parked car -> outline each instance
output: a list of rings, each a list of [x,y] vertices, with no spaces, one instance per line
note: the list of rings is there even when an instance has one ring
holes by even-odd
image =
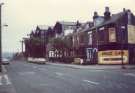
[[[5,65],[9,65],[10,63],[9,64],[9,59],[5,58],[2,58],[2,64]]]

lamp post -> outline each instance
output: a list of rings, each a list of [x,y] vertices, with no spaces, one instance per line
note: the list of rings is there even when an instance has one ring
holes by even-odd
[[[5,3],[1,3],[0,6],[0,72],[2,72],[2,40],[1,35],[2,29],[1,20],[2,22],[1,17],[1,11],[2,5]]]
[[[96,32],[97,44],[97,59],[96,57],[97,60],[96,60],[99,64],[98,60],[99,61],[98,59],[98,55],[99,45],[99,38],[98,31],[98,27],[96,27]]]
[[[24,41],[22,40],[20,41],[21,43],[22,55],[23,53],[23,45]]]
[[[31,37],[32,37],[31,34],[27,34],[28,37],[27,39],[28,39],[27,45],[25,45],[25,48],[28,48],[27,50],[25,50],[26,54],[28,58],[31,57],[31,54],[33,54],[31,53],[32,51],[31,50],[32,47],[31,47],[33,45],[31,44]],[[29,48],[28,47],[29,46]],[[25,44],[26,44],[26,43]]]

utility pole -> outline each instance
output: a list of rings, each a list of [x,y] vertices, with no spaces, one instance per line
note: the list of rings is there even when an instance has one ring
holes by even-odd
[[[125,26],[122,26],[120,27],[121,31],[121,60],[122,58],[121,63],[122,66],[121,67],[122,69],[126,69],[124,62],[124,56],[123,58],[124,54],[124,47],[123,49],[124,45],[124,39],[123,41],[124,37]]]
[[[96,54],[97,58],[96,59],[98,60],[96,60],[98,64],[99,62],[98,58],[99,46],[99,38],[98,31],[98,27],[96,27],[96,39],[97,39],[96,43],[97,47],[96,45],[97,51],[97,56]]]
[[[23,45],[24,41],[22,40],[20,41],[21,43],[22,55],[23,53]]]
[[[2,35],[1,37],[2,33],[1,35],[2,31],[2,27],[1,22],[2,24],[1,20],[2,22],[1,18],[2,20],[1,16],[2,18],[1,14],[1,10],[3,9],[1,9],[3,4],[5,3],[1,3],[0,6],[0,72],[2,72]]]
[[[46,40],[47,42],[46,37],[46,31],[44,31],[44,35],[43,42],[43,54],[44,60],[46,57]]]

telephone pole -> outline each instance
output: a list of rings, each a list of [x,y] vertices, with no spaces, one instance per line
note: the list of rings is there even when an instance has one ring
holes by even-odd
[[[24,49],[23,44],[24,44],[24,40],[19,41],[21,42],[21,51],[23,55],[24,50],[22,49]]]

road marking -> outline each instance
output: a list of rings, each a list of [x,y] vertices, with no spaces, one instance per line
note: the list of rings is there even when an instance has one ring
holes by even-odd
[[[4,77],[6,81],[6,85],[10,85],[11,83],[11,82],[6,74],[2,76]]]
[[[102,72],[106,70],[102,70],[98,69],[100,70],[97,69],[95,70],[90,70],[90,72],[96,72],[94,71],[98,72]]]
[[[37,66],[33,66],[34,69],[39,68]]]
[[[0,75],[0,85],[2,85],[2,75]]]
[[[0,85],[8,85],[12,84],[10,80],[11,79],[9,79],[7,74],[3,74],[5,75],[0,75]]]
[[[131,73],[126,73],[123,75],[135,77],[135,74]]]
[[[30,72],[19,72],[19,75],[34,75],[36,73],[32,71]]]
[[[43,68],[38,68],[38,70],[45,71],[47,69]]]
[[[59,76],[63,76],[64,74],[59,72],[55,72],[55,74]]]
[[[100,85],[99,84],[98,82],[95,82],[87,80],[82,80],[85,82],[96,85]]]
[[[7,70],[4,65],[2,65],[2,69],[5,74],[7,71]]]

